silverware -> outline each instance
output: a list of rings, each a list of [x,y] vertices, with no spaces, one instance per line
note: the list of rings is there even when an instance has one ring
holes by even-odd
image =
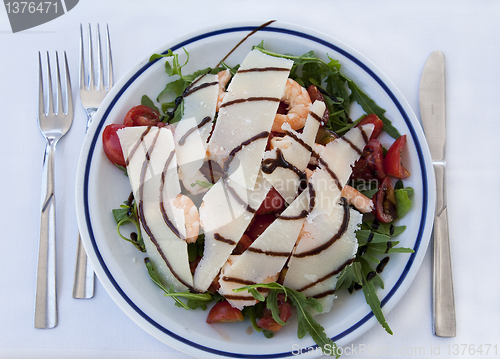
[[[419,99],[422,122],[430,150],[436,177],[437,200],[433,234],[434,242],[433,297],[433,312],[434,334],[441,337],[456,337],[456,322],[450,248],[445,183],[445,171],[446,167],[445,148],[446,131],[445,122],[445,70],[444,53],[437,51],[431,54],[426,63],[421,77]]]
[[[80,76],[79,81],[81,102],[87,114],[87,130],[99,106],[113,85],[113,74],[109,30],[108,26],[106,26],[107,62],[107,84],[104,83],[104,79],[103,60],[101,48],[101,38],[99,25],[97,25],[96,47],[97,51],[97,74],[94,70],[94,65],[92,39],[91,27],[89,23],[88,28],[88,44],[87,71],[85,71],[84,41],[83,26],[80,24]],[[79,234],[78,232],[76,261],[75,270],[73,292],[73,297],[79,299],[85,299],[92,298],[94,294],[94,272],[89,262]]]
[[[66,106],[63,105],[63,97],[59,65],[59,56],[56,51],[55,58],[56,62],[57,98],[55,103],[53,96],[49,53],[46,57],[47,67],[47,83],[44,87],[42,64],[42,56],[39,51],[39,103],[38,124],[41,132],[46,140],[46,145],[43,163],[43,171],[41,217],[39,251],[37,273],[34,322],[35,328],[54,328],[57,324],[57,302],[56,279],[56,245],[55,186],[54,182],[55,152],[58,141],[67,133],[71,126],[73,118],[73,107],[71,85],[66,52],[64,52]],[[44,95],[47,90],[47,96]]]

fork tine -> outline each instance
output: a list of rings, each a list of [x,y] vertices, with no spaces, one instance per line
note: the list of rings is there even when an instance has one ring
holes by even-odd
[[[61,114],[64,113],[62,95],[62,89],[61,82],[60,69],[58,52],[56,51],[55,55],[56,59],[56,70],[57,90],[57,114]]]
[[[46,54],[47,59],[47,63],[48,83],[48,110],[49,111],[45,112],[50,114],[54,112],[52,88],[52,79],[50,62],[48,50]]]
[[[93,51],[92,40],[91,27],[89,23],[88,25],[88,70],[89,68],[88,76],[89,80],[88,87],[86,88],[91,88],[89,89],[94,90],[95,88],[94,83],[94,79],[93,58]]]
[[[45,114],[44,105],[44,93],[43,82],[42,65],[41,54],[42,53],[38,52],[39,62],[39,117]]]
[[[73,117],[73,105],[72,92],[70,76],[68,63],[66,51],[64,51],[65,72],[66,78],[66,84],[67,104],[67,112],[68,116]]]
[[[97,58],[97,65],[98,90],[99,90],[105,91],[104,80],[103,65],[102,56],[101,41],[100,28],[98,23],[97,25],[97,34],[96,38],[97,42],[97,53],[98,51]]]
[[[110,41],[109,28],[107,24],[106,26],[107,47],[107,55],[108,63],[107,61],[108,68],[107,66],[108,76],[108,91],[113,85],[113,66],[112,61],[111,46]]]
[[[79,84],[80,90],[84,89],[85,87],[85,82],[84,55],[84,44],[83,31],[83,27],[81,23],[80,25],[80,69]]]

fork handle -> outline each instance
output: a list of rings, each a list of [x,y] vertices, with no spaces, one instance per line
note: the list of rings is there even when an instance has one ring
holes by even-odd
[[[94,277],[95,277],[93,269],[89,261],[81,240],[80,233],[78,233],[77,248],[75,270],[72,296],[76,299],[89,299],[93,297],[94,293]],[[87,129],[92,121],[97,108],[86,108],[87,118]]]
[[[54,168],[54,161],[56,141],[49,141],[46,146],[43,165],[42,198],[39,246],[36,289],[34,324],[35,328],[54,328],[57,324],[56,275],[56,256],[55,239],[56,235],[55,216]]]
[[[72,296],[76,299],[88,299],[93,297],[94,293],[94,272],[92,267],[88,259],[79,233],[78,232],[77,249],[75,270],[73,290]]]
[[[86,109],[87,117],[87,129],[88,129],[93,119],[96,112],[97,112],[98,108],[88,108]]]

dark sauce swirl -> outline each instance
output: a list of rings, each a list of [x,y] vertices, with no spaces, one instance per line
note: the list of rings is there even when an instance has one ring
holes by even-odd
[[[192,286],[185,282],[174,270],[172,266],[168,260],[165,254],[162,250],[155,236],[152,232],[145,217],[144,210],[144,204],[143,200],[144,196],[144,190],[145,178],[149,164],[152,152],[156,144],[156,142],[160,133],[160,129],[158,129],[156,134],[153,140],[146,153],[144,162],[143,163],[140,176],[139,197],[137,211],[138,209],[138,215],[144,229],[144,230],[149,237],[151,241],[157,249],[160,255],[172,274],[177,280],[188,288],[193,289]],[[150,128],[141,136],[140,142],[142,142],[145,136]]]
[[[178,142],[181,146],[185,144],[186,140],[192,133],[196,131],[196,129],[199,129],[206,125],[206,124],[211,122],[211,120],[212,120],[210,116],[206,116],[198,125],[191,128],[180,138],[179,142]]]
[[[327,249],[332,245],[339,239],[340,239],[347,229],[349,222],[350,217],[349,206],[346,201],[344,197],[341,197],[342,204],[344,212],[343,219],[342,223],[337,232],[328,241],[321,245],[311,250],[299,253],[294,253],[294,257],[300,258],[317,255],[323,251]]]

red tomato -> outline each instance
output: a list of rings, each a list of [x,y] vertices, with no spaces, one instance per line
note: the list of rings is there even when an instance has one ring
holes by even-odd
[[[376,179],[381,180],[385,178],[383,153],[383,149],[381,143],[377,139],[373,139],[368,142],[364,148],[361,156],[358,160],[353,167],[352,176],[353,179],[363,180],[367,180]]]
[[[239,309],[232,307],[228,301],[224,300],[217,303],[213,306],[208,315],[206,321],[208,324],[219,323],[232,322],[236,322],[243,321],[244,317],[242,313]]]
[[[383,124],[382,120],[379,119],[377,115],[373,114],[369,114],[364,117],[355,127],[359,127],[366,124],[372,124],[374,125],[374,129],[370,137],[370,140],[378,138],[383,129]]]
[[[126,126],[154,126],[158,124],[160,116],[158,112],[147,106],[143,105],[138,105],[129,110],[126,115],[123,124]]]
[[[373,198],[375,215],[378,220],[384,223],[388,223],[392,222],[397,219],[397,205],[395,196],[394,192],[394,188],[391,181],[389,177],[386,177],[382,182],[379,187],[379,189],[376,193]]]
[[[279,331],[283,327],[272,318],[272,314],[270,310],[266,308],[263,312],[263,317],[258,320],[257,324],[261,329],[269,330],[275,332]],[[280,313],[279,317],[282,321],[286,323],[290,318],[292,314],[291,306],[289,302],[284,302],[284,294],[279,293],[278,298],[278,306]]]
[[[285,209],[285,200],[273,186],[267,194],[266,197],[256,213],[258,215],[264,214],[268,213],[279,212]]]
[[[321,93],[315,85],[310,85],[307,89],[307,90],[312,104],[316,101],[325,102],[323,94]],[[323,125],[327,123],[329,119],[329,111],[327,107],[326,107],[322,117],[321,120],[321,124]]]
[[[401,157],[403,152],[403,149],[406,143],[406,135],[402,135],[393,143],[387,152],[384,161],[384,170],[386,175],[401,179],[407,178],[411,173],[403,166]]]
[[[120,143],[119,138],[116,132],[121,129],[127,126],[119,124],[112,124],[105,127],[102,137],[103,141],[103,148],[105,153],[108,158],[113,164],[121,166],[126,168],[126,165],[122,150]]]
[[[243,234],[243,235],[236,246],[232,253],[234,255],[242,254],[253,242],[247,234]]]
[[[249,238],[253,241],[262,234],[265,230],[277,217],[272,213],[268,214],[258,215],[255,216],[253,221],[248,228],[245,233]]]

